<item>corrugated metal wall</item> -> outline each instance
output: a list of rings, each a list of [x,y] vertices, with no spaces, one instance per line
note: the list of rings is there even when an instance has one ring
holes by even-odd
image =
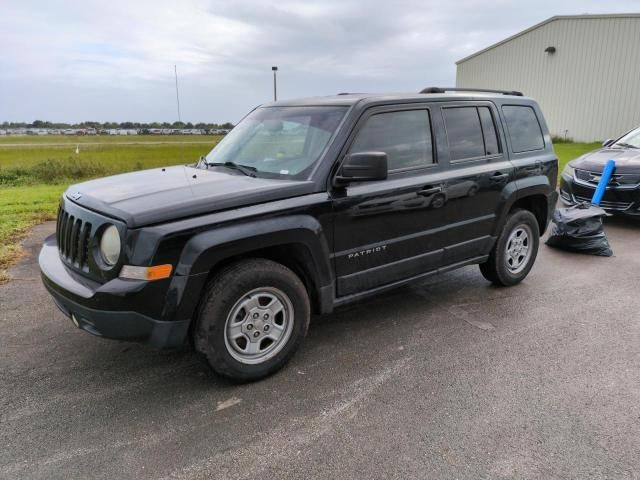
[[[595,141],[615,137],[640,124],[640,16],[585,16],[555,19],[470,58],[464,59],[457,64],[457,87],[473,87],[522,90],[525,95],[535,98],[540,104],[552,134],[564,137],[565,135],[577,141]],[[555,46],[555,54],[545,54],[545,48]]]

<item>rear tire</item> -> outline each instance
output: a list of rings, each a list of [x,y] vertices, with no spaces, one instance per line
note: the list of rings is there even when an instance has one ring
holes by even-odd
[[[204,356],[211,367],[218,374],[239,382],[255,381],[276,372],[288,362],[303,341],[308,329],[310,314],[309,298],[305,287],[296,274],[281,264],[265,259],[250,259],[233,264],[223,270],[209,282],[200,305],[194,335],[195,349]]]
[[[521,282],[526,277],[533,266],[537,255],[539,244],[539,228],[536,217],[529,211],[517,209],[510,213],[500,234],[486,262],[479,265],[482,275],[493,284],[500,286],[511,286]]]

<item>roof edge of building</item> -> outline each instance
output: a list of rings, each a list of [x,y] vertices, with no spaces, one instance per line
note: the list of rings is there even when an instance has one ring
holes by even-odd
[[[462,63],[508,42],[514,39],[524,35],[547,24],[557,20],[584,19],[613,18],[632,18],[636,17],[640,18],[640,13],[620,13],[616,14],[592,14],[570,15],[558,15],[551,17],[528,28],[510,36],[500,41],[490,45],[455,62],[456,66]]]

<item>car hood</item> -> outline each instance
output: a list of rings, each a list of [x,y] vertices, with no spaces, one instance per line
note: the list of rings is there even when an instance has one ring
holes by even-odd
[[[586,154],[570,162],[570,165],[574,168],[586,170],[598,173],[602,172],[608,159],[613,159],[616,163],[616,168],[615,172],[622,174],[629,173],[640,174],[640,149],[603,148]]]
[[[64,194],[68,199],[87,208],[125,221],[128,226],[133,228],[213,212],[313,193],[313,182],[256,178],[230,172],[198,169],[186,166],[176,166],[141,171],[92,180],[71,186]]]

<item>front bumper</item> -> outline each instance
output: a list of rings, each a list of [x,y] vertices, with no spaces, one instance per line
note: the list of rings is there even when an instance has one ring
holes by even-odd
[[[609,213],[636,216],[640,216],[640,188],[621,188],[613,186],[608,186],[600,206]],[[584,202],[590,202],[595,192],[596,187],[587,183],[578,181],[574,178],[563,174],[560,180],[560,197],[565,204],[573,205]]]
[[[114,339],[134,341],[145,343],[155,348],[178,348],[186,345],[190,320],[163,321],[153,318],[145,311],[151,298],[158,302],[158,293],[163,286],[159,282],[115,279],[103,284],[97,283],[70,270],[61,260],[55,240],[55,235],[46,239],[39,257],[39,262],[43,283],[52,296],[57,307],[68,317],[72,318],[77,327],[94,335]]]

